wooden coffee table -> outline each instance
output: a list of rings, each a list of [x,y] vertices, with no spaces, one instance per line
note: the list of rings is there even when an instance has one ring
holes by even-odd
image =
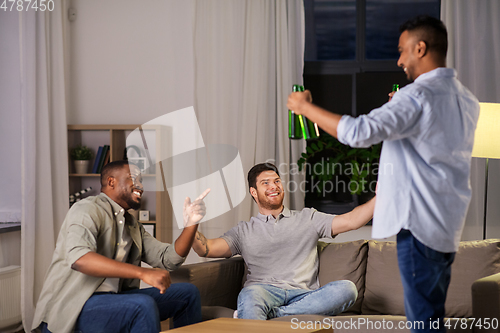
[[[271,333],[312,332],[322,332],[326,333],[329,332],[333,333],[334,332],[332,328],[328,329],[324,328],[312,329],[293,329],[290,322],[271,321],[225,318],[217,318],[219,319],[210,320],[176,329],[160,332],[163,333],[174,331],[181,333],[197,333],[201,332],[206,333],[236,332],[241,333]],[[298,325],[294,325],[295,328]]]

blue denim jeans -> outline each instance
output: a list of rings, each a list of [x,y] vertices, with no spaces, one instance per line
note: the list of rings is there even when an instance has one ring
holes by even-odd
[[[247,319],[258,319],[263,320],[290,315],[311,314],[336,315],[346,310],[355,303],[357,296],[357,290],[355,285],[351,281],[345,280],[331,282],[317,290],[293,289],[284,289],[266,284],[256,284],[243,288],[238,297],[238,318]]]
[[[163,295],[156,288],[136,289],[118,293],[95,293],[88,299],[79,315],[75,328],[75,332],[89,333],[138,332],[158,333],[160,329],[160,322],[169,318],[173,318],[174,327],[180,327],[201,321],[201,303],[198,289],[194,285],[187,283],[177,283],[171,285]],[[50,332],[45,324],[41,325],[42,332]]]
[[[414,325],[415,322],[423,322],[426,327],[422,330],[411,329],[412,332],[446,332],[443,322],[445,311],[444,307],[448,288],[451,276],[451,266],[455,257],[455,253],[444,253],[431,249],[420,242],[413,236],[409,230],[402,229],[397,236],[397,247],[398,261],[404,290],[405,308],[407,319]]]

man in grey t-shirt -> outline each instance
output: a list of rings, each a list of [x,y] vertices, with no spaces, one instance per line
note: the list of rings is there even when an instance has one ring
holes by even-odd
[[[254,166],[248,173],[249,191],[259,208],[259,214],[247,222],[241,222],[218,239],[207,239],[198,231],[192,247],[199,256],[215,258],[229,257],[240,254],[248,267],[248,276],[244,287],[238,297],[238,318],[251,319],[267,319],[289,315],[304,314],[314,314],[335,315],[344,311],[355,303],[357,290],[353,282],[345,280],[332,282],[320,288],[317,277],[318,265],[317,241],[321,238],[331,238],[335,235],[364,226],[372,217],[376,198],[348,213],[336,216],[322,213],[310,208],[305,208],[300,211],[292,211],[283,206],[284,191],[277,168],[268,162]]]

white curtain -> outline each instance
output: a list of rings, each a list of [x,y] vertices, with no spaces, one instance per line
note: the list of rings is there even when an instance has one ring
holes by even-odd
[[[447,27],[449,42],[447,65],[457,70],[459,80],[476,95],[480,102],[500,102],[500,39],[500,2],[496,0],[471,1],[467,0],[441,0],[441,18]],[[472,165],[471,183],[473,192],[463,236],[463,240],[482,239],[483,233],[484,199],[485,167],[485,160],[473,158]],[[487,238],[500,237],[500,209],[498,203],[500,199],[500,178],[498,174],[500,170],[500,164],[498,160],[490,160],[489,173],[487,226]]]
[[[67,142],[63,36],[63,16],[65,12],[63,1],[55,0],[54,11],[25,11],[20,13],[20,34],[21,116],[21,129],[22,219],[21,240],[22,290],[21,301],[23,324],[26,331],[30,331],[36,302],[42,287],[46,271],[50,263],[58,232],[68,208],[68,164],[60,161],[67,161]]]
[[[304,142],[298,142],[290,149],[287,133],[288,120],[286,105],[286,100],[293,84],[302,84],[304,40],[304,11],[302,0],[248,0],[244,1],[222,0],[200,0],[195,3],[195,34],[194,43],[195,65],[195,108],[205,142],[232,144],[238,148],[245,173],[255,164],[269,161],[279,166],[284,186],[292,180],[300,184],[300,176],[289,177],[289,164],[296,161],[304,146]],[[201,225],[201,230],[210,238],[219,236],[242,220],[247,220],[259,211],[249,196],[235,209],[215,219]],[[303,193],[286,191],[285,205],[295,210],[303,207]]]
[[[21,142],[20,89],[19,66],[19,16],[17,12],[9,12],[0,10],[0,136],[0,173],[5,176],[0,179],[0,216],[0,222],[21,222],[21,173],[20,169],[21,157]],[[20,231],[0,234],[0,268],[12,265],[20,265]]]

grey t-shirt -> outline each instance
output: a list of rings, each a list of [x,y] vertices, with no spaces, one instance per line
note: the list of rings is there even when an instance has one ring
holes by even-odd
[[[248,222],[242,222],[221,236],[228,244],[233,256],[240,253],[248,266],[246,286],[260,283],[267,284],[286,289],[307,289],[311,290],[319,288],[319,284],[317,276],[318,270],[318,264],[317,241],[321,238],[331,238],[331,226],[334,215],[327,214],[319,212],[314,209],[306,208],[300,211],[292,211],[285,207],[276,220],[272,215],[266,216],[259,213]]]

